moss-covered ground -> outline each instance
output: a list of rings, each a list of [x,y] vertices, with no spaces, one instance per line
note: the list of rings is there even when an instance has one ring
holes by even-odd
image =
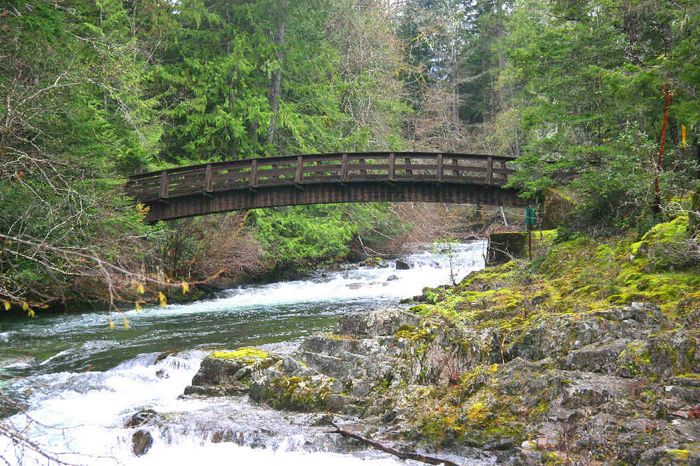
[[[429,343],[431,333],[425,321],[471,329],[496,330],[504,347],[515,342],[542,319],[575,318],[635,302],[645,302],[657,304],[669,322],[668,339],[680,331],[694,333],[699,323],[692,324],[700,309],[700,262],[687,261],[682,248],[694,248],[687,217],[682,215],[670,221],[656,225],[640,238],[628,235],[599,239],[583,236],[556,238],[532,261],[517,260],[470,274],[458,286],[426,290],[424,296],[426,303],[415,306],[413,310],[426,318],[422,327],[400,329],[397,336],[424,344]],[[413,398],[421,414],[415,426],[416,437],[443,446],[455,442],[478,445],[505,438],[521,441],[531,437],[530,427],[543,420],[548,412],[548,392],[566,385],[567,381],[548,378],[546,366],[528,373],[543,380],[535,395],[513,388],[512,372],[503,375],[499,365],[481,365],[462,375],[457,382],[446,386],[427,386]],[[645,344],[632,343],[622,357],[640,374],[655,356]],[[658,352],[662,346],[659,342],[652,350]],[[697,374],[679,374],[683,377],[693,377]]]
[[[495,326],[519,327],[538,314],[583,313],[636,302],[648,302],[657,304],[670,320],[677,321],[687,317],[689,312],[700,307],[700,263],[684,262],[682,249],[689,243],[688,216],[680,216],[672,221],[658,224],[638,240],[629,235],[602,239],[579,236],[564,240],[557,240],[532,262],[514,261],[471,274],[455,287],[427,290],[426,297],[433,303],[419,305],[414,309],[423,315],[438,315],[457,323],[487,327]]]

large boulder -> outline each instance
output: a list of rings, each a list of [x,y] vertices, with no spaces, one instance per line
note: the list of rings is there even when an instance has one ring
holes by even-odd
[[[337,333],[317,335],[306,339],[294,353],[255,376],[249,395],[254,400],[267,403],[276,408],[300,411],[326,410],[349,414],[361,414],[364,410],[363,406],[368,397],[399,383],[400,378],[396,360],[403,355],[406,345],[396,335],[401,329],[419,321],[416,316],[395,308],[366,314],[350,315],[340,318]]]
[[[192,384],[185,388],[185,395],[224,396],[246,394],[250,387],[252,375],[269,367],[279,361],[279,357],[257,348],[240,348],[232,351],[215,351],[203,360],[199,370],[192,380]]]

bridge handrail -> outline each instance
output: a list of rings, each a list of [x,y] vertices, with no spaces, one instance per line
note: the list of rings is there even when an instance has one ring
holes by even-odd
[[[296,185],[300,187],[309,183],[336,183],[377,181],[392,182],[430,181],[437,182],[503,185],[512,171],[506,165],[513,157],[479,154],[466,154],[423,152],[384,152],[310,154],[214,162],[169,169],[131,176],[126,189],[139,200],[147,201],[238,189],[253,189],[263,187]]]

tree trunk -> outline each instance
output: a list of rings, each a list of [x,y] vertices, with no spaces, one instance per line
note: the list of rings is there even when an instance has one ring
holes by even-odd
[[[276,124],[278,116],[281,90],[283,51],[282,50],[286,25],[287,0],[280,0],[279,5],[279,17],[275,34],[274,40],[277,50],[277,55],[278,67],[273,74],[269,95],[269,100],[270,106],[273,112],[268,130],[268,143],[273,145],[276,131]]]

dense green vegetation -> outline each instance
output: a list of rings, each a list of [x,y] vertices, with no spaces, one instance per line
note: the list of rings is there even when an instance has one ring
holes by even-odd
[[[685,213],[695,226],[697,214],[687,203],[699,163],[700,6],[695,1],[615,0],[568,1],[562,0],[410,0],[398,3],[369,0],[250,0],[239,2],[140,0],[25,0],[0,2],[0,236],[0,299],[26,310],[62,301],[151,299],[138,297],[144,283],[148,295],[166,282],[198,281],[223,274],[237,279],[304,268],[347,257],[359,237],[371,248],[405,228],[388,206],[332,206],[269,210],[146,226],[142,221],[143,212],[120,192],[126,176],[135,172],[191,163],[305,152],[399,149],[488,152],[521,156],[514,184],[534,199],[545,187],[559,187],[578,204],[564,234],[628,231],[639,236],[654,224]],[[686,242],[691,251],[697,243],[692,234]]]

